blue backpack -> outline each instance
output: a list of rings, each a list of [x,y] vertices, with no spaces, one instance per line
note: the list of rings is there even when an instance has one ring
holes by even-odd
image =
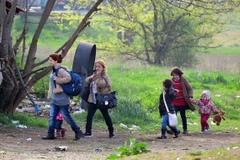
[[[71,81],[67,83],[61,85],[62,88],[65,93],[70,96],[76,96],[80,95],[80,94],[82,91],[82,83],[83,81],[81,77],[76,73],[72,71],[69,71],[65,69],[71,76]],[[58,72],[60,68],[59,67],[56,71],[56,75],[57,77]],[[62,69],[64,69],[63,67]]]

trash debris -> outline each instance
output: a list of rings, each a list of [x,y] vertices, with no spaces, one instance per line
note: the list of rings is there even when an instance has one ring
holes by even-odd
[[[128,128],[127,125],[126,125],[122,123],[120,123],[120,127],[124,128]]]
[[[32,138],[27,138],[26,140],[28,141],[32,141]]]
[[[15,127],[20,128],[27,128],[27,126],[23,125],[18,125]]]
[[[95,152],[101,152],[103,151],[99,148],[97,148],[96,147]]]
[[[68,149],[68,147],[66,146],[58,146],[60,147],[55,147],[55,150],[58,151],[67,151]]]
[[[17,120],[12,120],[12,123],[15,124],[19,124],[19,121]]]

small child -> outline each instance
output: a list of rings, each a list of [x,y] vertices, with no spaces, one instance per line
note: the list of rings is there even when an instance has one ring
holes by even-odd
[[[162,126],[161,131],[162,135],[159,137],[156,138],[159,139],[165,139],[168,137],[166,136],[167,126],[168,126],[174,134],[174,137],[172,138],[177,138],[180,133],[180,131],[175,127],[169,126],[168,119],[168,115],[165,104],[164,103],[163,96],[164,96],[162,92],[159,99],[160,99],[159,109],[160,115],[162,119]],[[165,93],[166,91],[165,96],[166,103],[170,113],[175,113],[175,109],[172,103],[173,100],[176,94],[174,89],[172,85],[173,85],[173,82],[169,79],[165,79],[163,82],[163,89]]]
[[[65,132],[68,131],[64,128],[62,128],[62,124],[64,119],[60,111],[59,111],[57,116],[56,119],[56,138],[64,138],[65,136]]]
[[[210,129],[208,122],[207,122],[211,114],[217,114],[218,112],[218,111],[215,105],[211,100],[210,96],[210,92],[208,91],[203,91],[199,100],[195,100],[191,98],[190,97],[190,102],[199,106],[200,119],[201,125],[201,132],[203,133],[209,131]]]

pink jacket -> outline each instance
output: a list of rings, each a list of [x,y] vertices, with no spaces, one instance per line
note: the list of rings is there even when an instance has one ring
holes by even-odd
[[[214,113],[219,111],[217,109],[217,108],[214,103],[210,100],[209,100],[207,104],[204,105],[204,104],[201,99],[197,100],[193,100],[193,99],[189,101],[192,101],[190,102],[199,106],[199,113],[202,114],[209,114],[209,115]]]
[[[57,116],[56,119],[59,120],[64,120],[64,119],[60,111],[59,111]]]

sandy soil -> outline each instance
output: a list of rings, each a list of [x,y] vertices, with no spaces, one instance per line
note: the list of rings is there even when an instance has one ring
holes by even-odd
[[[46,135],[46,129],[41,128],[31,129],[7,128],[0,125],[0,160],[37,160],[41,159],[50,160],[58,159],[63,160],[70,160],[68,159],[77,160],[104,159],[111,154],[116,154],[117,152],[113,149],[119,146],[123,146],[124,142],[131,138],[135,137],[139,141],[143,141],[147,143],[147,148],[154,152],[172,151],[181,153],[185,153],[191,151],[206,151],[229,146],[235,143],[240,143],[240,134],[233,133],[232,131],[223,131],[219,132],[213,131],[204,134],[198,133],[191,133],[187,135],[180,134],[179,138],[175,139],[168,135],[168,139],[162,140],[155,139],[157,135],[155,134],[144,134],[125,132],[120,132],[116,131],[116,136],[110,140],[108,137],[108,133],[105,131],[93,130],[94,136],[91,138],[83,138],[78,141],[73,141],[74,133],[67,127],[66,137],[62,139],[50,140],[42,140],[41,137]],[[67,146],[69,150],[65,151],[56,151],[54,147]]]

